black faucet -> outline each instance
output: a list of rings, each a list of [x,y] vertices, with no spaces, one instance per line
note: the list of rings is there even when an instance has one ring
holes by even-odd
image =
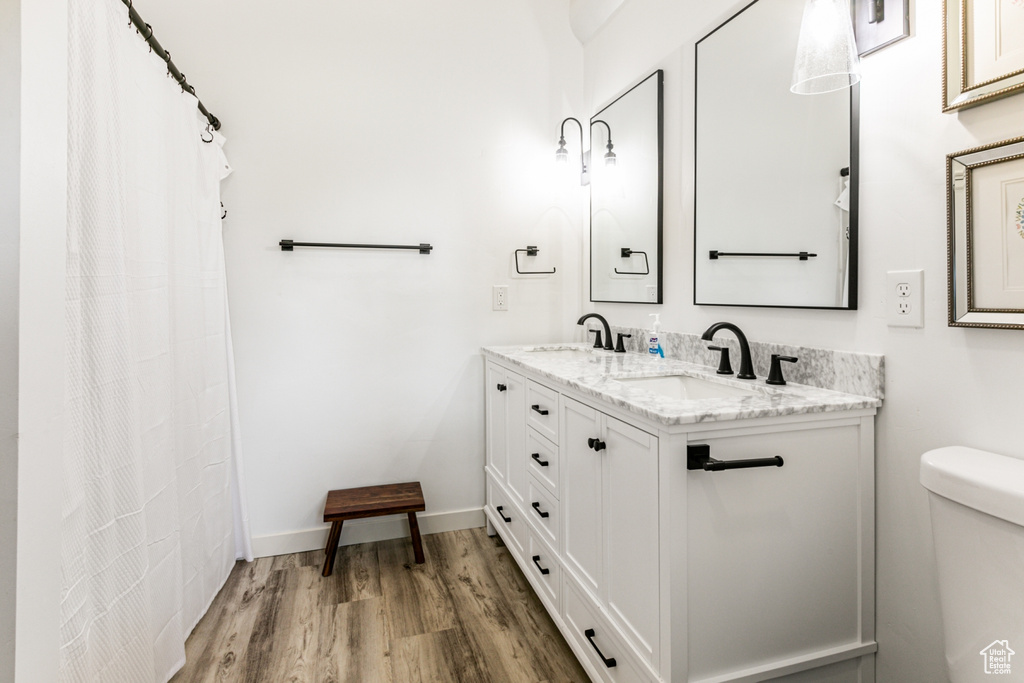
[[[740,369],[737,377],[741,379],[757,379],[752,368],[751,356],[748,342],[744,334],[736,325],[726,322],[718,322],[709,327],[702,335],[701,339],[707,341],[711,341],[715,333],[723,328],[732,331],[738,339],[740,350]]]
[[[597,313],[589,313],[580,317],[577,322],[578,325],[583,325],[586,320],[590,318],[595,318],[603,324],[605,335],[604,350],[613,351],[612,338],[612,333],[608,322],[604,317]]]

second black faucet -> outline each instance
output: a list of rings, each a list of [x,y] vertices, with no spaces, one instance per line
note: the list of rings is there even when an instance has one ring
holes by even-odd
[[[748,342],[744,334],[736,325],[726,322],[719,322],[712,325],[702,334],[701,339],[707,341],[711,341],[715,333],[723,328],[732,331],[738,339],[740,350],[740,369],[737,377],[741,379],[757,379],[753,371],[750,350]]]
[[[609,323],[607,321],[604,317],[597,313],[589,313],[580,317],[577,322],[578,325],[583,325],[586,320],[591,318],[595,318],[603,325],[605,334],[603,346],[595,343],[595,348],[602,348],[609,351],[615,350],[612,344],[612,334]],[[599,334],[597,340],[601,339]]]

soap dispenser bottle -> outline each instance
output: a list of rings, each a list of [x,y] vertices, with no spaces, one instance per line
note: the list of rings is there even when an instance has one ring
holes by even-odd
[[[655,319],[652,324],[652,327],[648,334],[647,342],[648,354],[655,355],[664,358],[664,353],[660,341],[660,331],[661,327],[660,318],[660,314],[648,314]]]

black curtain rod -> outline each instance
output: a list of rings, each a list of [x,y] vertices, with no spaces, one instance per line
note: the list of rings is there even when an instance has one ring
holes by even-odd
[[[195,88],[188,83],[185,76],[176,66],[171,59],[170,53],[165,50],[154,36],[152,26],[145,22],[133,6],[133,0],[122,0],[123,4],[127,7],[131,23],[153,51],[166,62],[169,75],[173,76],[183,89],[195,95]],[[213,129],[218,130],[222,127],[218,118],[208,111],[201,101],[197,97],[198,109],[206,117]]]

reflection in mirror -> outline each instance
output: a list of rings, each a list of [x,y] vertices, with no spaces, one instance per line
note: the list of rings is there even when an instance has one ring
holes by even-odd
[[[662,303],[661,294],[662,190],[663,72],[658,70],[597,113],[591,120],[591,160],[589,166],[591,178],[591,302]]]
[[[697,73],[695,162],[695,304],[856,309],[857,254],[857,87],[816,95],[799,95],[789,91],[805,0],[756,0],[701,40],[696,47]]]

